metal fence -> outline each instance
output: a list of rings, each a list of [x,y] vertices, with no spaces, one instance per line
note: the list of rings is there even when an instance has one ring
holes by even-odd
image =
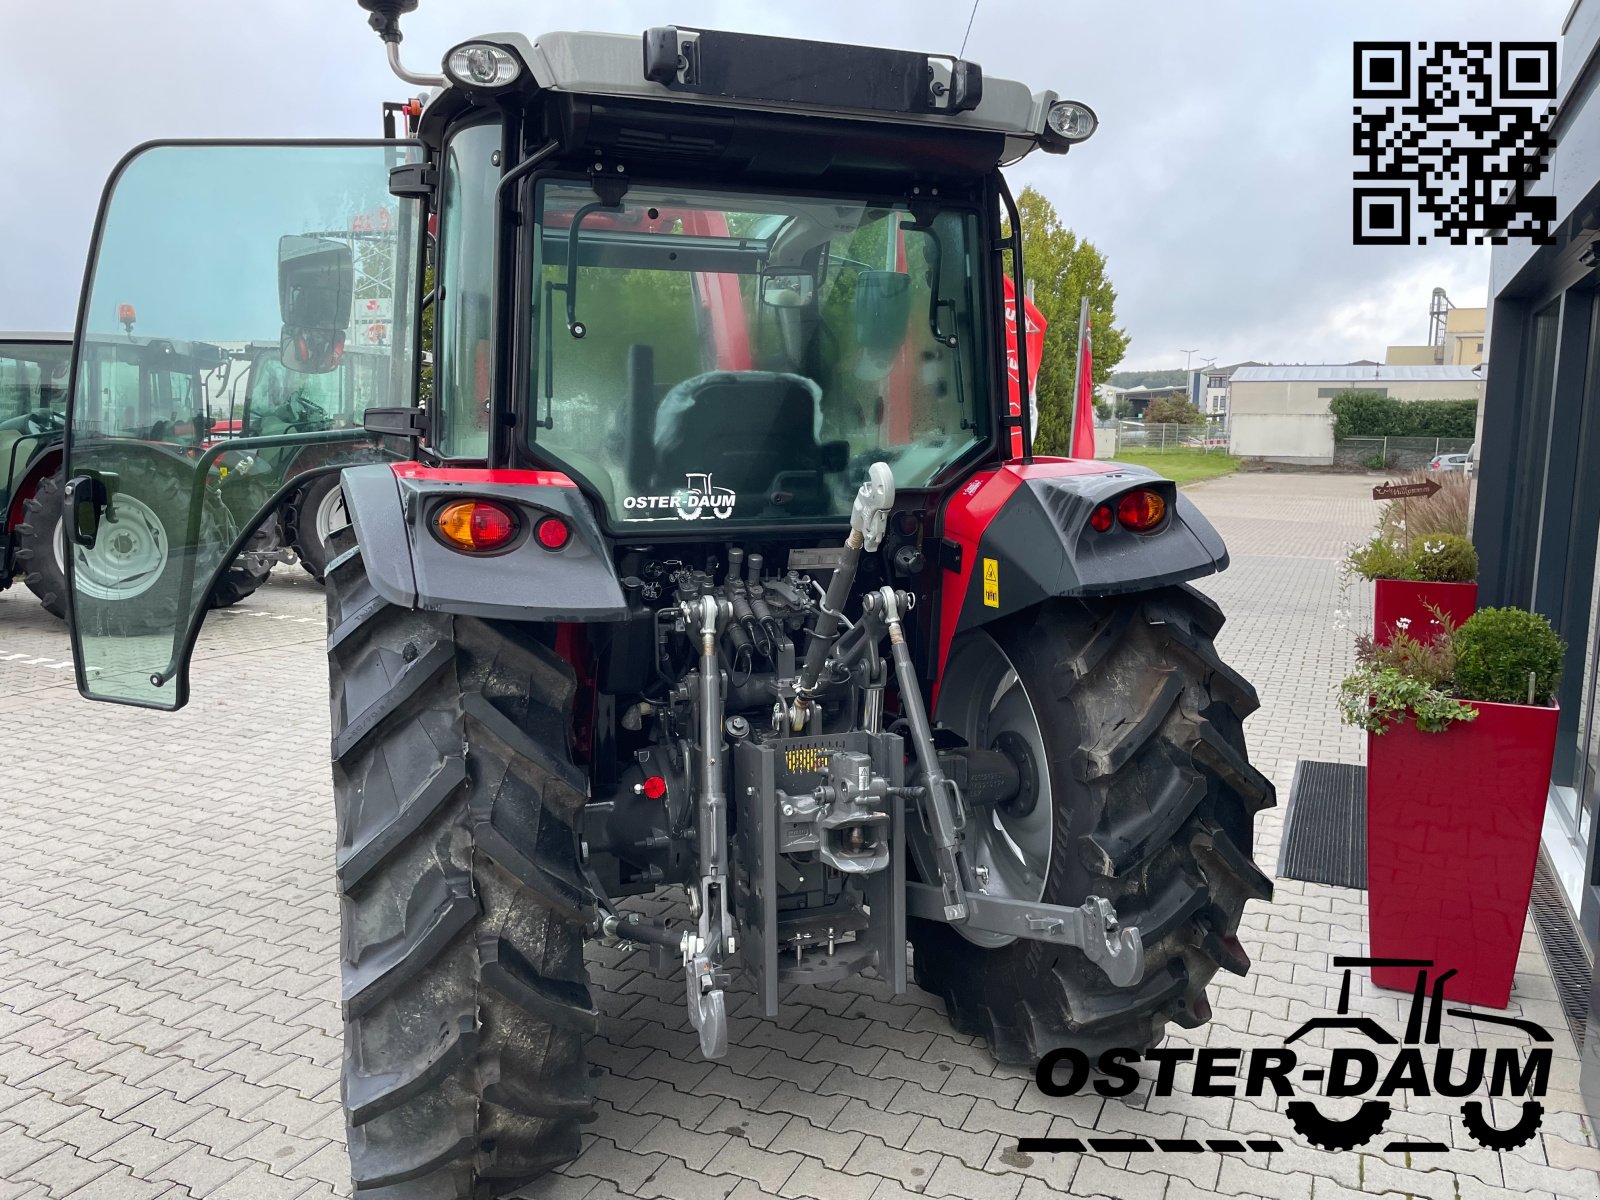
[[[1118,450],[1133,448],[1151,452],[1226,453],[1228,449],[1229,432],[1226,422],[1208,421],[1202,424],[1149,423],[1127,420],[1116,421]]]
[[[1414,469],[1423,467],[1437,455],[1469,453],[1474,443],[1473,438],[1361,437],[1351,437],[1335,440],[1335,463],[1365,466],[1376,469]]]

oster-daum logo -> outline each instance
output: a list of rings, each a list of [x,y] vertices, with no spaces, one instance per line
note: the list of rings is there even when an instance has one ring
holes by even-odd
[[[1413,1154],[1444,1153],[1452,1148],[1444,1143],[1403,1137],[1380,1142],[1392,1114],[1410,1095],[1460,1099],[1459,1120],[1470,1137],[1486,1150],[1507,1151],[1531,1141],[1541,1126],[1552,1059],[1551,1034],[1536,1022],[1446,1005],[1446,990],[1454,969],[1433,973],[1430,961],[1338,957],[1333,964],[1344,971],[1337,1013],[1305,1022],[1280,1045],[1106,1050],[1095,1059],[1070,1047],[1050,1052],[1039,1063],[1034,1081],[1044,1095],[1057,1097],[1091,1093],[1110,1098],[1130,1095],[1146,1081],[1141,1064],[1154,1066],[1153,1095],[1176,1095],[1179,1065],[1193,1064],[1192,1095],[1206,1097],[1284,1097],[1283,1112],[1299,1136],[1312,1146],[1333,1152],[1364,1147]],[[1168,1139],[1120,1136],[1108,1138],[1021,1138],[1017,1149],[1024,1153],[1219,1153],[1283,1150],[1277,1139]],[[1417,976],[1403,1030],[1391,1030],[1372,1017],[1350,1014],[1351,970],[1374,967],[1416,968]],[[1441,1044],[1444,1013],[1472,1022],[1526,1035],[1527,1046],[1453,1047]],[[1325,1055],[1306,1055],[1311,1036],[1319,1030],[1342,1030],[1341,1042]],[[1488,1100],[1521,1101],[1515,1121],[1504,1127],[1495,1124]]]

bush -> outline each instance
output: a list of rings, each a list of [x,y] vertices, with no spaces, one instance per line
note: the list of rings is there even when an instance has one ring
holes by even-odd
[[[1417,580],[1416,569],[1412,558],[1390,540],[1378,533],[1368,542],[1351,550],[1346,559],[1348,568],[1368,581],[1379,579]]]
[[[1452,583],[1471,582],[1477,578],[1479,564],[1476,550],[1467,538],[1455,534],[1435,533],[1414,539],[1410,563],[1416,580],[1427,582]]]
[[[1458,628],[1452,640],[1456,656],[1454,694],[1464,700],[1514,704],[1529,703],[1529,673],[1534,675],[1533,699],[1536,704],[1549,704],[1559,683],[1565,644],[1543,616],[1512,608],[1487,608],[1478,611]]]
[[[1418,470],[1405,475],[1399,482],[1420,482],[1428,479],[1440,485],[1440,490],[1431,496],[1392,501],[1386,505],[1380,518],[1379,529],[1388,538],[1397,539],[1402,536],[1404,527],[1409,527],[1414,536],[1419,533],[1430,535],[1442,533],[1467,537],[1471,483],[1465,473]]]
[[[1146,422],[1150,424],[1181,424],[1185,425],[1204,424],[1205,415],[1192,403],[1186,399],[1175,397],[1160,397],[1150,402],[1146,414]]]
[[[1443,628],[1431,642],[1424,643],[1399,629],[1394,631],[1388,644],[1380,644],[1365,635],[1357,636],[1356,655],[1358,663],[1375,671],[1387,668],[1439,690],[1448,691],[1455,674],[1455,657],[1453,633],[1447,616],[1437,613]]]
[[[1367,470],[1379,471],[1387,469],[1391,458],[1380,452],[1376,452],[1360,460]]]
[[[1334,417],[1334,436],[1336,440],[1353,437],[1385,437],[1474,438],[1476,430],[1477,402],[1473,400],[1405,401],[1377,393],[1352,390],[1338,394],[1330,400],[1330,411]]]

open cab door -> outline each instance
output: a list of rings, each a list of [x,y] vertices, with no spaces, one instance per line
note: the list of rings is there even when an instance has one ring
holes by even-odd
[[[187,702],[187,665],[214,586],[266,514],[307,474],[392,455],[361,423],[365,408],[413,405],[415,304],[421,223],[418,202],[390,195],[389,173],[421,156],[413,143],[150,144],[132,153],[112,174],[97,221],[74,345],[74,384],[68,415],[66,508],[60,545],[69,584],[71,631],[79,690],[89,698],[172,710]],[[276,345],[279,369],[253,398],[247,429],[229,419],[226,396],[209,394],[227,373],[204,369],[265,343]],[[354,388],[347,404],[326,404],[333,375],[333,395]]]

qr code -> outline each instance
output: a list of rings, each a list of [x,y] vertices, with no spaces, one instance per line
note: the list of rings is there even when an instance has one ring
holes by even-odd
[[[1353,242],[1359,245],[1422,245],[1431,239],[1456,244],[1506,244],[1512,237],[1548,245],[1557,205],[1553,195],[1532,195],[1529,190],[1545,173],[1552,153],[1556,87],[1556,44],[1552,42],[1357,42],[1354,46],[1354,135]]]

